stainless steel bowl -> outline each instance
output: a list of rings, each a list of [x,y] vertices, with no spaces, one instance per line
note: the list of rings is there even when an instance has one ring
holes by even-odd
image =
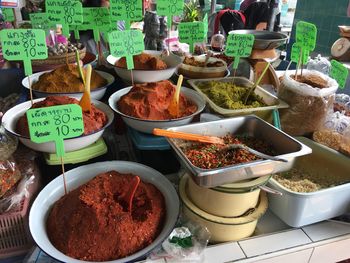
[[[285,34],[277,32],[264,31],[252,30],[234,30],[229,32],[229,34],[253,34],[255,38],[253,49],[257,49],[264,50],[274,49],[286,43],[288,36]]]

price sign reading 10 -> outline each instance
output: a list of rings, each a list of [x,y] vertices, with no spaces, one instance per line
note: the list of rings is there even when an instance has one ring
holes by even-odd
[[[110,0],[110,10],[111,20],[114,21],[118,21],[122,20],[126,22],[125,23],[126,29],[130,29],[130,22],[133,21],[139,21],[143,19],[142,10],[142,0]]]
[[[40,29],[6,29],[1,31],[0,32],[0,37],[2,45],[3,53],[4,58],[10,61],[23,61],[24,65],[25,73],[28,76],[32,74],[31,60],[38,59],[46,59],[48,55],[45,36],[45,31]]]
[[[41,108],[29,109],[26,114],[27,116],[31,140],[36,143],[55,142],[56,148],[56,153],[58,157],[63,157],[65,152],[64,147],[64,139],[68,139],[80,136],[84,133],[84,125],[83,121],[82,110],[80,106],[76,104],[67,104],[69,105],[64,105]]]
[[[232,57],[234,57],[234,61],[233,68],[237,70],[239,63],[239,59],[242,57],[249,57],[251,54],[253,47],[255,38],[254,35],[250,34],[229,34],[227,40],[225,52],[225,55]]]
[[[69,37],[69,25],[77,25],[82,24],[83,20],[83,12],[82,3],[77,0],[46,0],[45,5],[46,3],[46,11],[52,24],[54,25],[58,24],[62,24],[62,29],[65,36]]]
[[[126,57],[127,65],[127,69],[133,69],[134,67],[133,59],[133,55],[141,54],[144,49],[144,44],[142,32],[138,30],[125,30],[123,31],[113,31],[108,34],[111,54],[116,57]]]

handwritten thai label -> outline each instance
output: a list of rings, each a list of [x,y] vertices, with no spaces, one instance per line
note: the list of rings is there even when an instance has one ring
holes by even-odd
[[[330,76],[336,80],[338,82],[340,89],[344,89],[346,85],[347,77],[348,79],[349,70],[342,64],[335,60],[331,60],[331,69]]]
[[[141,54],[144,49],[144,44],[142,32],[138,30],[126,30],[124,31],[114,31],[109,34],[109,41],[111,54],[116,57],[126,57],[127,65],[127,69],[134,69],[133,59],[133,55]]]
[[[292,45],[291,56],[291,60],[296,63],[299,63],[300,55],[302,51],[302,57],[301,62],[304,66],[307,63],[308,59],[309,51],[305,49],[303,49],[301,44],[299,43],[295,43]]]
[[[185,23],[180,23],[178,27],[179,33],[179,37],[181,42],[189,44],[190,48],[190,52],[193,53],[195,43],[200,43],[206,41],[207,31],[203,22],[183,22]]]
[[[41,29],[45,30],[46,34],[48,34],[51,26],[53,25],[49,19],[49,15],[48,17],[47,13],[31,13],[29,15],[32,26],[32,28],[37,29]]]
[[[184,0],[157,0],[157,14],[161,16],[178,16],[182,15],[184,6]]]
[[[234,57],[234,61],[233,68],[237,70],[239,63],[239,59],[242,57],[249,57],[251,54],[253,47],[255,38],[254,35],[250,34],[229,34],[227,40],[225,52],[225,55],[229,56]]]
[[[99,7],[101,8],[83,8],[83,23],[80,25],[69,27],[73,30],[93,30],[94,38],[96,42],[100,41],[100,32],[107,31],[110,27],[110,22],[109,9],[104,7]]]
[[[80,136],[84,133],[84,127],[82,111],[81,107],[76,104],[67,104],[69,105],[64,105],[41,108],[29,109],[26,114],[27,116],[31,140],[36,143],[41,143],[54,141],[56,146],[56,153],[58,157],[64,156],[64,139],[68,139]]]
[[[77,0],[46,0],[46,12],[52,24],[61,24],[63,33],[65,36],[69,37],[69,25],[78,25],[83,23],[83,12],[82,3]]]
[[[315,25],[313,24],[302,21],[299,21],[296,26],[296,42],[300,44],[305,49],[309,51],[313,51],[315,49],[317,36],[317,29]]]
[[[12,22],[15,21],[14,12],[13,14],[13,9],[11,8],[1,8],[2,16],[3,14],[4,21],[8,22]]]
[[[142,10],[142,0],[110,0],[110,12],[111,20],[115,22],[116,21],[124,20],[126,23],[126,29],[130,29],[130,21],[139,21],[143,19]]]
[[[32,71],[31,60],[36,59],[46,59],[48,55],[45,37],[45,31],[38,29],[7,29],[0,31],[0,36],[3,52],[4,58],[10,61],[15,60],[15,61],[22,60],[24,63],[25,75],[31,75]]]

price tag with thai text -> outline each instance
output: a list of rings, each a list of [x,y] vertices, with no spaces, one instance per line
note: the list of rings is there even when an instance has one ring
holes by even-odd
[[[41,29],[45,30],[46,34],[48,34],[50,29],[50,27],[52,24],[49,19],[47,13],[31,13],[29,15],[32,26],[32,28],[37,29]]]
[[[167,17],[174,16],[178,16],[182,15],[184,6],[184,0],[157,0],[157,14],[161,16],[169,16]]]
[[[296,42],[300,44],[303,48],[310,52],[314,50],[316,46],[317,33],[317,29],[315,25],[313,24],[302,21],[299,21],[296,26]]]
[[[77,0],[46,0],[45,5],[46,3],[46,11],[52,24],[56,25],[57,24],[62,24],[62,33],[67,37],[69,37],[69,25],[78,25],[83,23],[83,12],[82,3]]]
[[[116,57],[126,57],[127,65],[127,69],[133,69],[134,67],[133,59],[133,55],[141,54],[144,49],[144,44],[142,32],[138,30],[127,30],[123,31],[112,31],[109,35],[109,42],[111,54]]]
[[[178,27],[179,33],[179,37],[181,42],[189,44],[190,48],[190,52],[193,53],[195,44],[205,42],[207,36],[205,27],[203,22],[183,22],[185,23],[180,23]]]
[[[45,36],[45,31],[38,29],[5,29],[0,32],[0,36],[2,47],[3,54],[4,58],[10,61],[23,61],[24,65],[25,75],[30,76],[32,72],[31,60],[42,59],[46,59],[48,55]]]
[[[349,70],[341,63],[335,60],[331,60],[331,69],[330,76],[336,80],[338,82],[340,89],[344,89],[345,88],[349,72]]]
[[[294,63],[299,63],[300,57],[301,54],[302,56],[301,62],[304,66],[307,63],[308,59],[308,50],[302,48],[301,44],[296,42],[292,45],[291,56],[291,61],[296,62]]]
[[[139,21],[143,19],[142,8],[142,0],[110,0],[110,12],[111,20],[114,22],[123,20],[125,23],[126,29],[130,29],[130,22],[133,21]]]
[[[27,116],[31,141],[38,143],[51,142],[51,141],[55,142],[56,148],[56,153],[58,157],[63,157],[65,152],[64,145],[64,139],[68,139],[80,136],[84,133],[84,127],[82,111],[81,107],[76,104],[70,104],[66,105],[62,105],[42,108],[29,109],[26,114]]]
[[[229,34],[227,38],[226,48],[225,51],[225,55],[232,57],[234,57],[233,69],[237,69],[238,67],[240,58],[245,57],[250,57],[253,47],[255,38],[254,35],[250,34]]]
[[[9,22],[13,22],[15,21],[14,12],[13,14],[13,9],[11,8],[1,8],[2,16],[3,14],[4,21]]]
[[[94,39],[96,42],[100,41],[100,32],[107,30],[110,26],[110,22],[109,9],[105,7],[101,7],[97,8],[83,8],[83,22],[82,24],[77,26],[73,26],[72,29],[79,30],[93,30]]]

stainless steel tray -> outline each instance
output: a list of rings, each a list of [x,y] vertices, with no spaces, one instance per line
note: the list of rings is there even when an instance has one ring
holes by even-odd
[[[286,103],[259,86],[257,86],[254,92],[261,97],[267,106],[262,107],[242,109],[238,109],[234,110],[225,108],[219,106],[206,95],[198,86],[198,84],[212,81],[233,83],[238,86],[249,87],[253,87],[254,83],[245,78],[239,77],[231,77],[223,79],[193,79],[188,81],[191,86],[205,99],[213,110],[218,113],[224,116],[229,117],[233,117],[246,115],[253,114],[265,120],[270,119],[273,109],[287,108],[290,106]]]
[[[264,31],[256,30],[234,30],[229,32],[229,34],[253,34],[255,38],[253,49],[267,50],[276,48],[286,43],[288,36],[282,33],[277,32],[273,32],[262,30]]]
[[[253,136],[269,143],[278,154],[278,157],[283,158],[288,160],[288,162],[282,162],[267,160],[262,160],[236,165],[229,166],[215,169],[202,169],[193,165],[180,148],[181,145],[186,142],[185,140],[167,138],[171,146],[175,151],[177,156],[182,164],[189,172],[196,183],[201,186],[206,187],[214,187],[229,183],[281,172],[289,170],[292,167],[296,157],[312,153],[312,149],[308,147],[254,115],[247,115],[249,116],[238,117],[210,122],[192,124],[179,127],[169,128],[168,130],[178,131],[205,135],[220,136],[224,136],[228,134]]]

